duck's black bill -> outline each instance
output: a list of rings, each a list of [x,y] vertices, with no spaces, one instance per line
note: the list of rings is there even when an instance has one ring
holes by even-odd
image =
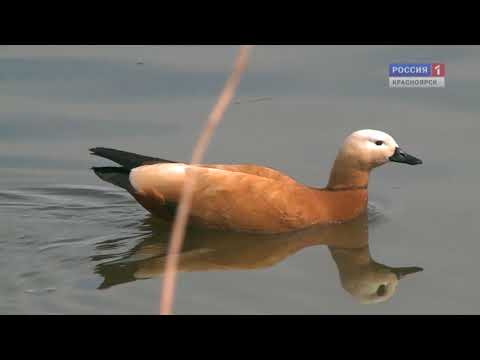
[[[422,160],[413,156],[408,154],[398,147],[396,147],[394,154],[390,157],[389,158],[390,161],[408,164],[411,165],[423,164]]]
[[[397,279],[399,280],[406,276],[407,275],[423,271],[423,268],[419,267],[401,267],[397,268],[392,268],[391,271],[392,272],[396,275]]]

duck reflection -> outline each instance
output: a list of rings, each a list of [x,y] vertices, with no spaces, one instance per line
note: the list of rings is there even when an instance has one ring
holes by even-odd
[[[378,303],[388,299],[394,295],[399,281],[407,275],[422,271],[421,267],[392,267],[376,262],[371,258],[368,241],[368,215],[366,214],[350,222],[326,226],[318,226],[291,233],[271,235],[262,235],[194,229],[189,229],[186,234],[183,248],[179,260],[179,271],[185,272],[200,271],[250,270],[270,267],[305,248],[317,245],[327,245],[338,269],[341,285],[353,298],[362,303]],[[159,276],[164,271],[170,231],[169,225],[149,217],[144,223],[151,231],[150,235],[119,260],[105,262],[97,265],[94,271],[103,277],[103,281],[99,288],[103,289],[127,282]]]

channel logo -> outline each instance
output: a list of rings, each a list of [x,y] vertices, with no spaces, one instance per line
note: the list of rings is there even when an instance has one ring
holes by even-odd
[[[445,87],[445,64],[441,63],[394,63],[389,65],[389,88],[432,88]]]

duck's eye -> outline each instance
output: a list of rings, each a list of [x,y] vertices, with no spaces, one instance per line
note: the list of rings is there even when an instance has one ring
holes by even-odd
[[[384,296],[386,293],[386,289],[387,289],[385,285],[383,285],[383,284],[379,286],[376,293],[378,297],[379,296]]]
[[[380,140],[376,141],[375,140],[375,144],[378,146],[380,146],[384,144],[384,142]]]

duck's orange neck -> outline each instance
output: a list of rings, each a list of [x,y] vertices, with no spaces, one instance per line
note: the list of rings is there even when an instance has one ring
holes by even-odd
[[[329,181],[326,189],[334,191],[354,189],[368,189],[369,170],[359,169],[354,164],[347,160],[339,156],[335,161],[335,162],[331,171]]]
[[[332,169],[329,180],[328,185],[316,194],[324,205],[323,209],[328,209],[327,215],[322,213],[322,217],[327,217],[329,221],[339,221],[344,222],[355,218],[365,212],[368,202],[368,187],[369,171],[360,169],[353,163],[339,156],[336,160]]]

